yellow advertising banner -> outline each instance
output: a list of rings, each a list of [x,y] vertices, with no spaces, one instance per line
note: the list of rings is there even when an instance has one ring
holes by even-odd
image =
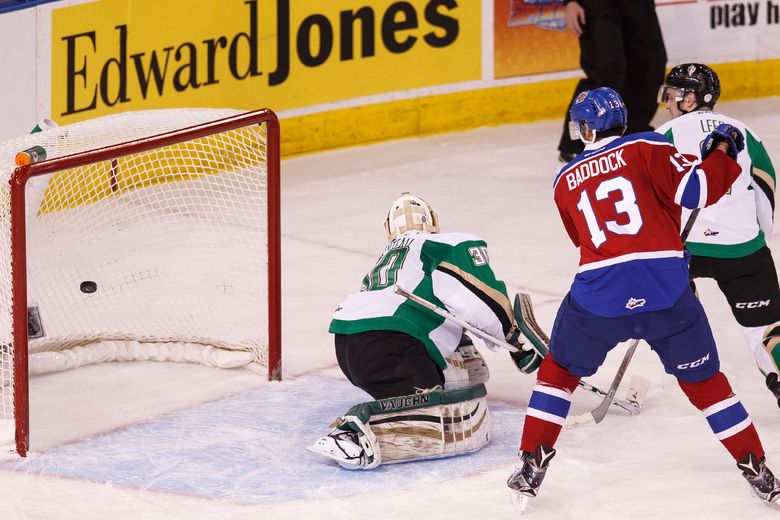
[[[496,78],[502,78],[579,69],[579,49],[576,37],[565,29],[565,22],[562,0],[494,0],[494,69]]]
[[[481,5],[477,0],[336,0],[321,1],[271,0],[102,0],[52,10],[52,117],[65,124],[114,112],[167,107],[226,107],[242,109],[265,107],[281,110],[395,91],[481,79]]]

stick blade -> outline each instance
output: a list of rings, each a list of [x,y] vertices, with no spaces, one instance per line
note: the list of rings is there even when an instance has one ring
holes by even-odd
[[[564,425],[564,429],[571,430],[589,426],[597,423],[592,413],[587,413],[580,415],[568,416]]]
[[[639,413],[646,399],[650,383],[649,380],[635,373],[631,378],[626,393],[626,401],[637,409],[630,414],[634,415]]]

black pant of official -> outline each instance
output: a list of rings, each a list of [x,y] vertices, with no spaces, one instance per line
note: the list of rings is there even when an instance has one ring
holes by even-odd
[[[335,334],[335,345],[337,361],[343,372],[352,384],[365,391],[375,399],[415,394],[418,389],[429,389],[439,385],[444,386],[444,377],[442,371],[429,355],[425,346],[422,342],[407,334],[399,332],[379,330],[347,335]]]
[[[580,49],[580,65],[587,77],[579,82],[566,112],[563,131],[558,150],[563,153],[580,153],[584,147],[580,140],[571,140],[568,131],[569,113],[573,101],[580,92],[606,86],[618,91],[626,104],[628,115],[627,133],[651,130],[650,123],[658,107],[657,92],[664,79],[667,56],[653,0],[580,0],[586,14],[586,23],[579,39]]]

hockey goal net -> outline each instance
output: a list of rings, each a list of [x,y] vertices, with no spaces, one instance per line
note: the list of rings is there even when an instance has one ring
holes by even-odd
[[[122,113],[55,128],[0,143],[0,420],[7,438],[15,439],[16,452],[24,456],[29,446],[29,376],[98,362],[133,360],[187,361],[225,368],[247,366],[278,380],[281,367],[280,339],[279,128],[277,118],[269,109],[246,113],[208,109],[172,109]],[[17,167],[17,160],[31,163]]]

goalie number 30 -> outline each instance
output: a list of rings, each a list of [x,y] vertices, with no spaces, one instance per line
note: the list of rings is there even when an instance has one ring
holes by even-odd
[[[365,278],[363,282],[365,289],[369,291],[380,290],[390,287],[396,283],[397,275],[398,270],[402,268],[408,253],[408,247],[399,247],[388,250],[378,261],[372,270]]]
[[[640,209],[636,202],[636,196],[631,182],[622,176],[606,180],[599,184],[595,191],[595,196],[597,201],[609,199],[609,194],[616,191],[620,192],[621,198],[613,202],[617,214],[625,214],[629,220],[624,224],[620,224],[615,220],[609,220],[603,223],[607,231],[620,235],[634,235],[639,232],[643,224]],[[597,218],[587,191],[583,190],[576,206],[584,216],[589,232],[592,243],[597,249],[607,241],[607,236]]]

